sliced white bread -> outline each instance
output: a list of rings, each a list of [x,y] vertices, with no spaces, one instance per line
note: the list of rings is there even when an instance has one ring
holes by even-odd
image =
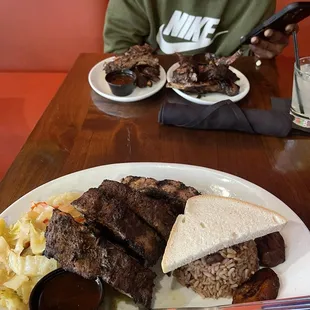
[[[165,274],[205,256],[216,252],[222,249],[266,235],[281,230],[288,221],[279,214],[269,209],[236,199],[207,195],[201,195],[190,198],[187,202],[185,209],[184,215],[179,215],[172,229],[165,251],[162,262],[162,269]]]

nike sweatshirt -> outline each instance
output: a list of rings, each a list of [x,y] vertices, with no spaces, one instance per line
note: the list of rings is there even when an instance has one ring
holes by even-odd
[[[172,54],[176,52],[187,54],[193,54],[203,52],[211,52],[223,56],[228,56],[238,49],[240,44],[240,38],[273,14],[275,10],[276,0],[110,0],[108,6],[104,28],[104,52],[120,53],[137,44],[148,43],[161,54]]]

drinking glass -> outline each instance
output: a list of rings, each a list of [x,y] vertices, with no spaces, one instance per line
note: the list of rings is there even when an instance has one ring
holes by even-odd
[[[300,69],[297,66],[295,62],[294,70],[293,91],[292,96],[291,113],[294,117],[294,123],[301,127],[305,128],[310,129],[310,57],[305,57],[300,59]]]

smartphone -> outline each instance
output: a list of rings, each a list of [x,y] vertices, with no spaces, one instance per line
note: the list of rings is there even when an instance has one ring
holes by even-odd
[[[264,31],[267,29],[271,29],[280,31],[285,32],[286,25],[292,24],[296,24],[298,23],[310,15],[310,1],[305,2],[298,2],[290,4],[280,11],[276,13],[267,20],[257,27],[255,28],[249,33],[245,36],[241,37],[241,44],[250,44],[251,38],[257,36],[263,38],[264,36]]]

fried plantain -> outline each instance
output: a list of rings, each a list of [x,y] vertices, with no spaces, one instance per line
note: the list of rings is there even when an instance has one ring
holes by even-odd
[[[259,270],[247,281],[237,288],[233,295],[233,304],[250,302],[268,300],[276,299],[277,298],[280,285],[278,276],[272,269],[268,268],[264,268]]]

